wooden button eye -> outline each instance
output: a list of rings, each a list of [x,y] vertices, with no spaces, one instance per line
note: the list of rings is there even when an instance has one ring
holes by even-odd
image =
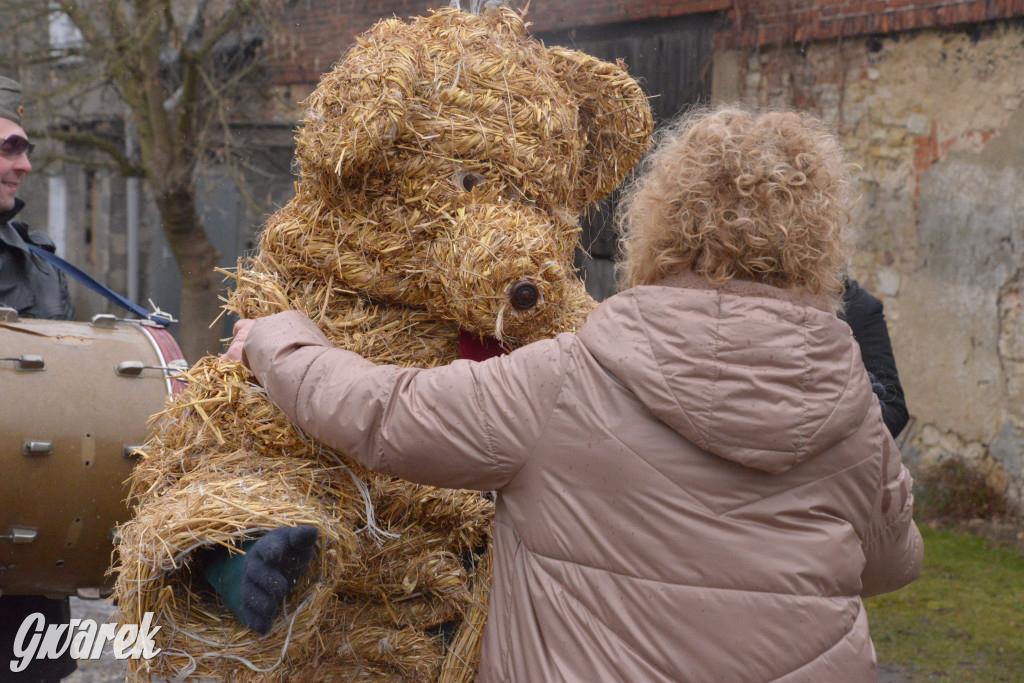
[[[540,295],[539,290],[535,284],[527,280],[522,280],[512,285],[509,290],[508,294],[510,302],[515,309],[522,310],[528,310],[536,306],[539,301]]]

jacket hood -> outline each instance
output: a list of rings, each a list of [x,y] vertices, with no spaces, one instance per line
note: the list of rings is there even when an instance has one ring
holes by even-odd
[[[656,417],[702,449],[748,467],[774,473],[784,472],[854,434],[875,399],[850,329],[823,302],[757,283],[731,282],[716,288],[690,273],[671,277],[655,285],[632,288],[607,300],[591,313],[579,334],[580,341],[600,363],[638,397]]]

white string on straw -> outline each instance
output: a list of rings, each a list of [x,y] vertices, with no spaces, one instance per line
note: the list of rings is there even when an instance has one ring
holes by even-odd
[[[347,471],[358,489],[363,500],[367,522],[366,526],[356,532],[360,533],[365,530],[378,546],[382,546],[386,539],[395,539],[400,538],[400,534],[396,534],[383,530],[376,524],[373,504],[368,487],[342,459],[340,455],[331,449],[309,438],[299,426],[276,404],[263,387],[253,383],[249,383],[249,388],[253,391],[264,394],[266,397],[289,422],[299,437],[308,447],[319,455],[327,454]]]
[[[232,659],[240,662],[251,670],[261,673],[269,673],[278,667],[283,661],[289,645],[295,621],[300,612],[311,602],[313,595],[311,594],[297,607],[290,619],[287,634],[277,661],[268,668],[261,668],[246,658],[241,656],[221,653],[205,653],[196,657],[183,653],[191,662],[172,679],[174,683],[181,683],[196,670],[198,660],[210,658]],[[225,644],[213,642],[200,637],[171,623],[173,629],[200,642],[217,647],[224,647]],[[251,644],[253,641],[237,645],[239,646]]]

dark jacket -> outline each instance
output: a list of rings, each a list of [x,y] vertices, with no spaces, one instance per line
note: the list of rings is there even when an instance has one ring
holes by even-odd
[[[870,375],[875,393],[879,395],[885,425],[895,439],[908,423],[908,412],[895,361],[881,301],[860,287],[856,280],[848,279],[846,291],[844,295],[845,313],[840,315],[849,325],[859,346],[864,366]]]
[[[31,252],[29,244],[54,252],[55,245],[44,233],[30,232],[24,224],[12,220],[24,206],[24,202],[17,198],[14,209],[0,213],[0,306],[15,308],[21,317],[71,320],[74,315],[64,274]],[[40,595],[0,595],[0,667],[0,681],[24,681],[57,680],[69,675],[76,670],[77,664],[66,649],[58,659],[34,659],[25,671],[15,674],[7,667],[13,656],[13,648],[17,632],[26,617],[37,612],[42,614],[47,625],[69,624],[70,609],[68,598],[50,599]]]
[[[0,306],[14,308],[22,318],[31,318],[71,320],[74,314],[65,277],[61,272],[31,252],[29,244],[54,252],[55,244],[42,232],[30,232],[23,223],[11,220],[24,208],[24,202],[17,198],[15,208],[0,214]]]

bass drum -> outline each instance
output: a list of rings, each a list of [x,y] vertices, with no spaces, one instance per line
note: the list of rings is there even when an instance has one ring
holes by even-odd
[[[0,593],[97,598],[109,593],[114,578],[106,575],[111,562],[116,526],[129,518],[127,482],[136,457],[133,451],[148,439],[148,418],[164,409],[167,395],[179,392],[185,383],[174,376],[186,369],[179,347],[166,330],[100,314],[90,323],[18,318],[13,309],[0,310]]]

